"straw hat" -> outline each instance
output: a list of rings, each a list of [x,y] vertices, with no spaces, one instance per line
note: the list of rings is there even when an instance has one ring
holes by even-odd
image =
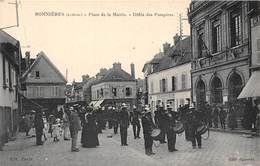
[[[122,103],[122,108],[127,108],[126,104],[124,103]]]

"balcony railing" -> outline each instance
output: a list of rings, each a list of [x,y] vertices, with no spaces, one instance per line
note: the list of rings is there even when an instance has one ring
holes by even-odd
[[[193,61],[192,70],[197,70],[222,64],[226,62],[229,62],[237,60],[248,56],[248,51],[247,53],[248,47],[247,45],[241,45],[228,49],[225,51],[213,54],[210,56],[200,58]]]

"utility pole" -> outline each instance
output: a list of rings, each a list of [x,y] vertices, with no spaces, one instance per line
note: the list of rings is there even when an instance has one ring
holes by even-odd
[[[8,4],[15,5],[16,9],[16,25],[14,25],[3,27],[1,28],[0,26],[0,30],[1,30],[14,27],[19,27],[19,19],[18,6],[18,0],[15,1],[17,2],[13,3],[14,2],[8,2]]]

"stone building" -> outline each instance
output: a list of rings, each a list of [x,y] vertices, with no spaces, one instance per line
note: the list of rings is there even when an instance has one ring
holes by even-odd
[[[136,100],[136,81],[134,77],[134,73],[133,68],[135,67],[131,67],[132,71],[131,70],[132,75],[124,71],[121,67],[121,63],[114,63],[112,68],[104,72],[100,72],[96,77],[98,77],[96,82],[91,86],[91,94],[92,102],[89,104],[93,104],[95,106],[103,106],[108,105],[119,106],[123,103],[125,103],[130,107],[131,107],[135,104]]]
[[[191,86],[190,82],[191,78],[190,74],[191,66],[191,43],[190,37],[184,38],[186,39],[175,41],[175,46],[170,46],[170,44],[166,43],[163,45],[164,49],[163,52],[158,53],[151,61],[145,64],[143,70],[145,77],[148,93],[148,103],[151,107],[154,111],[157,105],[162,104],[166,109],[166,105],[169,104],[173,107],[173,110],[177,110],[180,105],[188,104],[186,103],[191,97]]]
[[[238,106],[242,106],[242,102],[236,99],[249,78],[249,34],[248,30],[249,24],[249,20],[247,13],[249,9],[248,2],[244,1],[192,1],[188,12],[189,22],[191,26],[192,48],[192,55],[193,57],[191,74],[192,80],[192,98],[198,105],[198,107],[202,106],[206,101],[213,105],[216,104],[223,104],[227,103],[234,104]],[[236,107],[241,108],[238,112],[238,116],[243,115],[242,107]]]
[[[20,105],[19,90],[20,92],[20,80],[19,82],[20,75],[21,53],[19,41],[14,38],[5,32],[0,29],[0,149],[5,142],[7,142],[10,137],[14,136],[18,128]]]

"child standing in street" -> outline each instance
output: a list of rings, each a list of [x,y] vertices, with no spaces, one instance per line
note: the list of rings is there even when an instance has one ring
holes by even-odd
[[[58,142],[59,141],[60,133],[61,129],[60,120],[61,119],[57,118],[52,126],[52,131],[53,131],[52,135],[53,133],[54,142]]]
[[[47,139],[48,127],[49,129],[48,125],[49,127],[46,117],[43,117],[44,126],[43,131],[44,140],[46,141]]]

